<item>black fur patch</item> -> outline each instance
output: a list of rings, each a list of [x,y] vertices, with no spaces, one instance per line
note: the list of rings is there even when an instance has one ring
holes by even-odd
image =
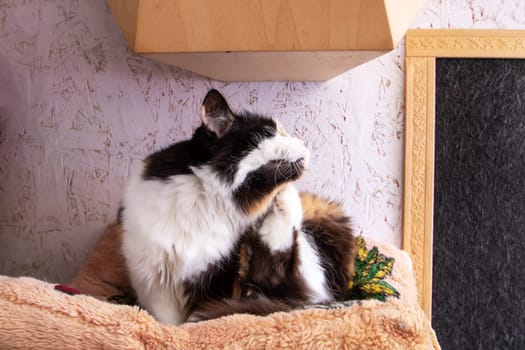
[[[324,268],[328,286],[336,300],[343,300],[347,288],[347,284],[352,275],[354,254],[356,250],[356,246],[355,237],[353,236],[349,218],[345,216],[335,217],[325,217],[321,216],[317,218],[306,219],[303,223],[303,230],[314,242],[321,259],[322,268]]]
[[[164,180],[172,176],[177,175],[192,174],[190,166],[196,166],[204,164],[211,158],[211,149],[213,144],[216,139],[214,135],[207,133],[203,127],[199,127],[195,132],[192,139],[174,144],[166,148],[152,154],[146,158],[144,171],[142,176],[144,180],[153,180],[157,179]]]
[[[245,180],[239,188],[235,191],[234,196],[236,202],[239,207],[247,213],[267,196],[271,194],[276,188],[288,182],[296,180],[301,176],[304,170],[304,166],[301,160],[292,162],[281,160],[275,160],[268,163],[256,170],[248,174]]]
[[[210,150],[211,156],[209,163],[219,175],[223,181],[231,184],[238,169],[239,162],[259,145],[260,142],[267,138],[274,136],[277,132],[277,127],[274,120],[257,115],[247,114],[237,115],[228,133],[216,141]]]
[[[184,288],[188,298],[186,310],[187,317],[191,314],[202,304],[207,301],[228,298],[233,294],[233,289],[235,281],[240,265],[239,254],[238,254],[241,241],[239,240],[229,256],[225,257],[217,263],[209,265],[206,271],[202,272],[199,276],[194,279],[190,280],[184,282]]]
[[[175,175],[191,174],[191,166],[209,165],[215,170],[222,180],[228,183],[233,182],[240,161],[248,154],[257,147],[260,142],[266,138],[274,136],[277,132],[276,123],[271,119],[256,115],[248,114],[236,115],[232,125],[228,132],[219,138],[214,133],[210,132],[203,126],[198,128],[191,139],[177,143],[152,154],[146,158],[143,180],[166,179]]]
[[[188,283],[186,287],[190,296],[188,315],[201,320],[214,318],[235,313],[247,313],[259,315],[265,315],[279,311],[288,311],[305,304],[308,300],[308,290],[299,270],[299,263],[298,246],[296,242],[297,232],[294,232],[294,243],[291,248],[283,252],[273,253],[262,241],[254,228],[250,228],[245,233],[235,248],[235,253],[228,259],[226,265],[224,259],[220,264],[212,266],[194,283]],[[242,253],[247,261],[241,262]],[[196,293],[200,287],[201,291]],[[239,293],[235,290],[239,288]]]
[[[248,270],[244,279],[240,281],[241,289],[241,296],[255,298],[263,297],[280,301],[292,306],[297,306],[302,304],[308,300],[308,290],[299,269],[300,260],[299,256],[296,231],[293,232],[294,238],[292,248],[281,252],[272,252],[262,241],[258,233],[254,230],[247,233],[244,243],[248,251]]]

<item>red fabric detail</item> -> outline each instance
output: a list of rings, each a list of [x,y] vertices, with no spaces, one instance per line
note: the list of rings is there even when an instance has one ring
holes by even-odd
[[[69,287],[65,285],[59,284],[61,285],[56,285],[54,289],[71,295],[80,294],[81,294],[80,291],[76,290],[75,288]]]

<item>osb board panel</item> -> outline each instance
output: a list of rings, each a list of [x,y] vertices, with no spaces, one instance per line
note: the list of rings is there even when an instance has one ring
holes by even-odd
[[[355,232],[400,245],[401,227],[403,121],[403,51],[394,51],[327,82],[289,82],[285,81],[238,83],[221,83],[132,53],[125,43],[121,32],[103,0],[20,1],[8,0],[0,4],[0,235],[0,274],[29,275],[52,281],[66,282],[74,275],[106,224],[115,218],[129,171],[148,153],[190,136],[199,119],[198,112],[203,96],[212,87],[222,91],[234,109],[262,113],[278,118],[289,132],[305,140],[312,154],[309,170],[298,184],[299,188],[321,194],[342,202],[345,209],[353,218]]]

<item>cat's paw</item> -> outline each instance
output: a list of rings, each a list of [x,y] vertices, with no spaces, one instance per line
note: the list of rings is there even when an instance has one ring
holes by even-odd
[[[300,197],[298,192],[294,185],[288,184],[277,194],[274,200],[273,209],[273,213],[277,216],[281,216],[281,219],[285,221],[287,225],[297,229],[301,226],[303,217],[303,210]]]
[[[294,231],[300,229],[302,222],[303,212],[299,195],[295,187],[291,185],[287,185],[277,194],[270,210],[263,222],[259,230],[259,234],[261,238],[272,251],[282,251],[288,249],[292,246],[294,237]]]

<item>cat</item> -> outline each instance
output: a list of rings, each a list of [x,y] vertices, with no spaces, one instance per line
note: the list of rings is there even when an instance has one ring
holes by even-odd
[[[300,178],[309,160],[309,152],[302,141],[287,134],[279,123],[272,119],[248,113],[234,114],[221,94],[215,90],[210,90],[204,99],[201,109],[201,124],[195,131],[191,139],[174,144],[147,157],[140,168],[131,177],[124,191],[121,216],[122,230],[122,250],[128,274],[139,304],[161,322],[178,325],[187,319],[189,309],[201,299],[215,299],[227,297],[235,277],[236,261],[230,257],[240,246],[241,237],[246,230],[258,222],[267,212],[276,195],[285,185]]]

